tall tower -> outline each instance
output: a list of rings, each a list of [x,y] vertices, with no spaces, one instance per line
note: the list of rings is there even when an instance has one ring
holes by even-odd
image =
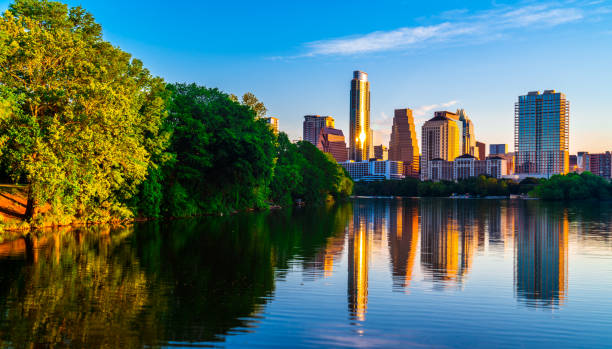
[[[370,128],[370,92],[367,72],[353,71],[354,76],[351,81],[350,100],[350,118],[349,151],[349,160],[361,161],[368,160],[373,156],[373,147],[372,132]]]
[[[570,104],[563,93],[559,93],[554,90],[546,90],[542,95],[536,90],[520,97],[515,105],[515,131],[516,173],[537,174],[544,174],[548,175],[569,173],[569,110]]]
[[[462,125],[462,131],[461,129],[462,137],[462,143],[461,148],[462,155],[467,154],[475,156],[475,150],[476,142],[474,132],[474,126],[472,121],[468,117],[464,109],[457,109],[457,115]]]
[[[419,150],[414,121],[413,114],[411,109],[395,109],[392,129],[389,146],[389,160],[398,161],[404,161],[405,176],[418,177],[419,173]]]
[[[427,169],[430,160],[439,159],[449,161],[453,161],[456,157],[460,156],[461,144],[461,122],[456,114],[446,111],[436,111],[434,117],[426,122],[422,128],[422,147],[421,178],[425,180],[431,179]]]

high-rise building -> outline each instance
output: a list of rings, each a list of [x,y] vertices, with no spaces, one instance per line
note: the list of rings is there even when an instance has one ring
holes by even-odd
[[[545,175],[564,174],[569,171],[569,112],[570,102],[566,99],[565,95],[554,90],[546,90],[542,95],[538,91],[530,92],[526,95],[519,96],[518,101],[515,105],[515,140],[516,162],[516,174],[541,174]]]
[[[489,155],[507,154],[507,144],[490,144],[489,149]]]
[[[307,141],[311,143],[316,146],[318,141],[321,130],[326,127],[333,128],[335,124],[334,120],[331,116],[311,115],[304,116],[303,129],[303,140]]]
[[[421,178],[425,180],[430,179],[428,171],[428,162],[434,159],[441,159],[447,161],[453,161],[456,157],[460,156],[461,134],[460,136],[461,124],[456,114],[446,111],[436,111],[434,117],[426,122],[422,127],[422,155]]]
[[[569,155],[569,171],[572,172],[578,172],[578,168],[577,155]]]
[[[578,152],[577,155],[577,162],[578,172],[581,173],[585,171],[590,171],[590,154],[587,152]]]
[[[381,144],[381,145],[374,146],[374,158],[377,160],[389,160],[388,154],[389,152],[387,147]]]
[[[368,77],[367,73],[359,71],[354,71],[354,75],[351,81],[350,100],[350,108],[349,159],[357,161],[369,160],[370,157],[373,157],[373,142],[372,137],[373,133],[370,127],[370,93]]]
[[[457,113],[458,117],[461,122],[462,130],[461,129],[462,139],[462,144],[461,155],[466,154],[470,155],[475,156],[476,140],[475,142],[474,127],[473,122],[469,119],[464,109],[457,109]]]
[[[279,130],[278,125],[278,118],[272,117],[264,117],[265,122],[268,123],[269,127],[272,129],[275,134],[278,134]]]
[[[389,159],[395,161],[401,161],[404,163],[405,175],[411,177],[418,177],[420,171],[418,142],[416,136],[413,114],[411,109],[395,109],[393,123],[389,146]]]
[[[338,163],[347,161],[347,157],[346,146],[345,138],[342,131],[340,130],[328,127],[323,127],[319,134],[319,138],[316,145],[318,149],[326,153],[330,153]]]
[[[476,141],[476,151],[477,153],[476,158],[480,160],[485,160],[486,158],[486,144],[481,142]]]

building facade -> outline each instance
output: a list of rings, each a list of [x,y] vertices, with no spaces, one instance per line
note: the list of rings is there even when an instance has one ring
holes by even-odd
[[[370,157],[373,157],[373,142],[372,138],[373,134],[370,127],[370,91],[368,77],[367,73],[359,71],[354,71],[351,82],[350,97],[350,106],[349,158],[350,160],[359,161],[369,160]]]
[[[610,179],[612,170],[612,156],[610,152],[604,152],[606,153],[593,154],[589,154],[589,171],[595,175]]]
[[[265,121],[273,131],[274,133],[278,135],[279,130],[278,123],[278,118],[274,117],[265,117],[263,118]]]
[[[476,141],[476,148],[477,148],[475,157],[479,160],[485,160],[486,158],[486,144],[481,142]]]
[[[457,109],[457,116],[461,122],[462,130],[461,129],[462,136],[461,155],[466,154],[473,156],[475,156],[476,148],[476,142],[474,132],[474,126],[472,121],[468,117],[464,109]]]
[[[392,161],[388,160],[384,161],[380,160],[373,160],[369,161],[348,161],[339,164],[346,169],[349,174],[354,181],[371,181],[396,179],[396,180],[405,178],[404,174],[403,163],[400,161]]]
[[[411,177],[418,177],[420,172],[419,157],[419,150],[414,121],[413,114],[411,109],[395,109],[393,123],[389,146],[389,159],[395,161],[402,161],[404,164],[405,175]]]
[[[377,160],[389,160],[388,154],[389,156],[389,151],[387,147],[381,144],[381,145],[374,146],[374,158]]]
[[[425,180],[438,181],[450,181],[461,180],[482,175],[485,175],[499,179],[509,174],[506,159],[499,157],[490,157],[485,160],[480,160],[468,154],[457,157],[454,161],[447,161],[440,158],[434,159],[428,162],[427,166],[429,175]]]
[[[326,127],[331,128],[335,128],[335,121],[331,116],[311,115],[304,116],[303,129],[303,140],[307,141],[311,143],[316,146],[319,139],[320,133],[322,129]]]
[[[425,164],[434,159],[441,159],[447,161],[452,161],[457,157],[461,155],[461,136],[460,132],[461,128],[461,123],[456,114],[446,111],[437,111],[432,119],[428,120],[422,127],[422,162]],[[421,178],[426,179],[430,177],[428,172],[429,166],[421,168]]]
[[[319,134],[319,138],[316,145],[318,149],[326,153],[331,154],[338,163],[348,161],[348,155],[346,151],[346,144],[344,135],[342,131],[340,130],[328,127],[324,127]]]
[[[544,175],[563,174],[569,172],[569,113],[570,104],[565,95],[554,90],[546,90],[541,95],[538,91],[530,92],[526,95],[519,96],[518,101],[515,105],[515,144],[516,160],[515,169],[517,174],[540,174]]]
[[[507,144],[490,144],[489,149],[489,155],[505,154],[508,152],[507,149]]]

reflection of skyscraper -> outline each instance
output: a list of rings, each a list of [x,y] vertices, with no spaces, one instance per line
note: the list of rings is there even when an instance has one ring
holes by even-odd
[[[444,285],[448,282],[461,283],[464,276],[469,272],[475,251],[476,237],[473,231],[473,223],[465,222],[461,227],[456,220],[458,209],[458,201],[448,201],[426,200],[421,203],[420,207],[421,219],[421,263],[435,281],[441,281]]]
[[[367,308],[368,286],[368,278],[369,246],[367,233],[368,219],[368,215],[363,206],[355,205],[356,211],[352,220],[352,224],[349,224],[348,259],[348,295],[349,311],[352,318],[361,321],[365,320],[365,315]]]
[[[370,127],[370,93],[368,77],[367,73],[359,71],[354,71],[354,76],[351,81],[350,100],[350,110],[349,159],[358,161],[367,160],[373,156],[373,146],[372,133]]]
[[[541,206],[522,205],[517,215],[517,229],[515,248],[515,285],[518,298],[523,301],[529,306],[539,306],[550,307],[557,306],[563,302],[567,287],[568,222],[567,213],[559,214]]]
[[[409,286],[412,276],[416,253],[418,248],[418,231],[419,225],[418,208],[416,204],[407,206],[403,206],[399,204],[390,210],[389,235],[388,241],[391,263],[393,279],[393,288],[404,288]]]

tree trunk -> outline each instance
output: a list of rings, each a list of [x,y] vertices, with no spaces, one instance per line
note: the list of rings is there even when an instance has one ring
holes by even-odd
[[[28,191],[28,195],[25,213],[24,214],[24,220],[28,221],[32,219],[35,211],[35,207],[36,205],[33,193],[32,192],[31,185]]]

